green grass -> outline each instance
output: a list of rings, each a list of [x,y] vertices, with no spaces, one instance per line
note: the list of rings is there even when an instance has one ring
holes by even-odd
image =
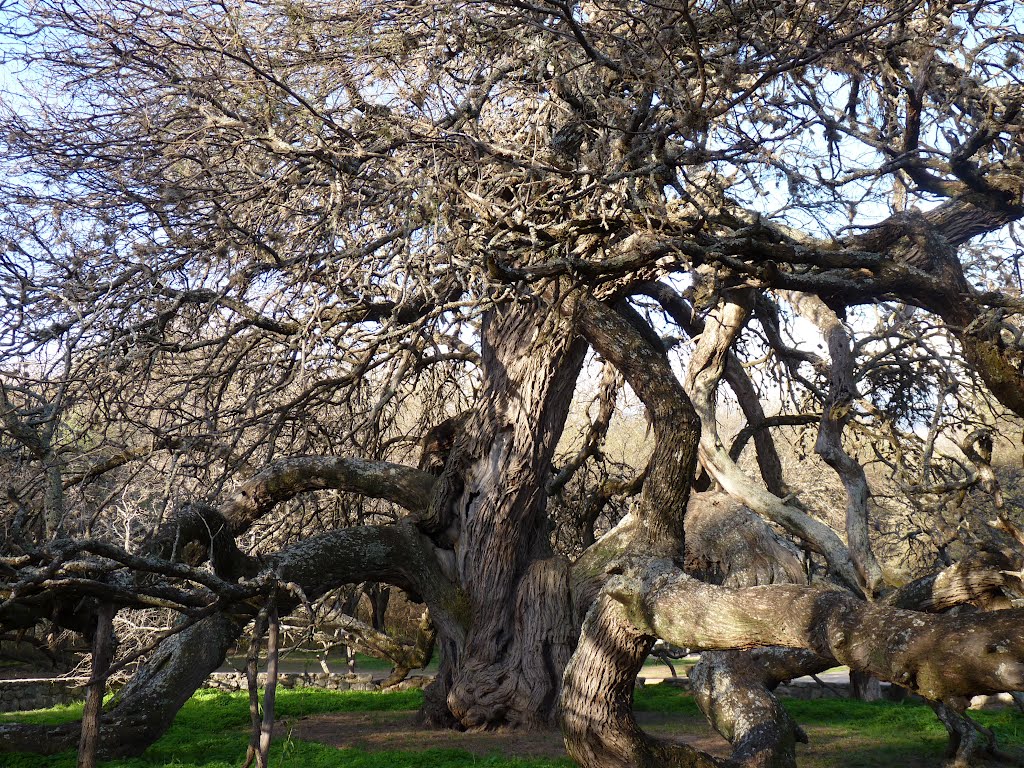
[[[802,767],[815,768],[834,765],[835,755],[842,754],[844,766],[892,766],[940,764],[947,736],[930,709],[916,703],[867,703],[836,699],[811,701],[785,700],[788,711],[811,732],[812,744],[799,760]],[[140,758],[103,763],[104,768],[237,768],[243,761],[247,742],[248,706],[246,694],[201,690],[184,706],[169,731]],[[508,755],[481,757],[456,749],[368,752],[358,749],[342,749],[280,737],[271,750],[271,768],[469,768],[567,768],[573,764],[565,759],[519,759]],[[422,692],[415,690],[390,693],[279,689],[277,713],[282,720],[330,712],[378,712],[415,710],[422,704]],[[669,686],[647,686],[637,690],[635,707],[638,712],[676,713],[684,724],[704,721],[690,694]],[[1024,717],[1011,708],[997,711],[971,713],[982,725],[995,728],[1002,746],[1024,748]],[[55,756],[4,755],[1,761],[5,768],[74,768],[77,759],[72,751]],[[33,712],[0,715],[0,721],[54,724],[78,718],[81,714],[81,704]]]
[[[179,713],[169,731],[141,757],[101,763],[106,768],[236,768],[243,763],[247,744],[249,716],[247,694],[204,690],[198,691]],[[471,766],[486,768],[562,768],[573,765],[567,760],[524,760],[502,757],[479,757],[462,750],[443,750],[368,752],[356,749],[340,749],[278,737],[271,749],[270,767],[350,768],[460,768]],[[281,720],[328,712],[406,711],[418,709],[422,702],[422,691],[414,690],[391,693],[345,692],[305,689],[277,691],[277,715]],[[4,768],[75,768],[76,762],[74,751],[53,756],[19,754],[2,756]],[[34,712],[1,715],[0,722],[21,722],[41,724],[56,724],[81,717],[81,704]]]
[[[83,702],[64,705],[59,705],[48,709],[24,712],[0,713],[0,723],[11,722],[16,722],[40,725],[55,725],[81,719],[83,708]]]
[[[798,747],[798,764],[803,768],[832,768],[836,763],[836,756],[841,755],[843,768],[870,768],[906,766],[936,766],[944,764],[944,752],[948,741],[946,732],[930,708],[919,702],[861,702],[842,699],[803,700],[783,699],[785,707],[810,735],[811,745]],[[671,686],[646,686],[637,690],[634,708],[639,712],[676,712],[682,720],[699,721],[703,719],[691,695]],[[1019,750],[1024,747],[1024,717],[1016,709],[1008,707],[1002,710],[971,712],[970,716],[983,726],[994,729],[1000,747]]]

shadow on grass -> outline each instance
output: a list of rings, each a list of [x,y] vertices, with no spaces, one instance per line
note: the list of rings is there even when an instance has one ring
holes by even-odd
[[[237,768],[244,760],[248,738],[249,713],[247,695],[214,691],[199,691],[181,710],[167,733],[139,758],[102,762],[103,768]],[[569,760],[530,760],[500,757],[481,758],[462,750],[441,750],[370,752],[356,749],[339,750],[325,745],[296,741],[285,735],[276,739],[271,751],[270,767],[299,766],[314,768],[458,768],[473,766],[485,768],[566,768],[573,765]],[[277,715],[280,720],[333,712],[404,711],[417,709],[422,702],[422,693],[416,690],[382,694],[369,692],[342,692],[305,689],[278,691]],[[76,768],[76,756],[73,751],[51,756],[20,754],[4,755],[2,761],[4,768]],[[55,724],[81,718],[81,704],[3,716],[0,720],[42,724]]]
[[[867,703],[841,700],[785,701],[788,709],[811,733],[812,745],[800,748],[798,758],[804,766],[833,766],[837,755],[842,755],[842,765],[851,767],[894,766],[916,768],[941,764],[946,739],[944,730],[929,708],[919,704]],[[182,709],[168,733],[139,758],[102,763],[105,768],[238,768],[245,756],[249,714],[246,694],[200,690]],[[513,756],[478,757],[462,750],[440,749],[370,752],[359,749],[344,749],[294,740],[287,733],[276,739],[271,754],[271,767],[306,766],[313,768],[499,768],[566,768],[573,764],[566,759],[518,759]],[[409,711],[417,709],[423,701],[419,690],[392,693],[344,692],[305,689],[279,691],[277,708],[280,721],[333,712]],[[690,695],[667,686],[648,686],[637,691],[636,710],[679,715],[680,720],[704,720]],[[1014,710],[972,713],[983,726],[995,728],[1001,744],[1018,749],[1024,745],[1024,716]],[[74,768],[77,762],[73,751],[54,756],[4,755],[1,761],[6,768]],[[0,720],[53,724],[81,717],[81,704],[35,712],[0,716]]]

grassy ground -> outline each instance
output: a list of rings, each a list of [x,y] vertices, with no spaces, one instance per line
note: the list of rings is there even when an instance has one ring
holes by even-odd
[[[567,768],[573,764],[558,754],[558,734],[548,734],[550,757],[516,758],[508,746],[487,753],[473,748],[471,733],[445,739],[442,743],[453,748],[419,750],[409,714],[422,702],[419,690],[385,694],[282,689],[278,697],[279,719],[299,724],[295,731],[326,716],[369,730],[399,721],[403,723],[399,741],[345,749],[296,738],[287,725],[271,750],[271,768],[290,766],[317,768],[513,768]],[[809,701],[786,701],[790,712],[810,733],[812,745],[800,748],[800,766],[823,768],[841,764],[852,768],[872,766],[919,767],[941,765],[945,733],[929,709],[920,705],[823,700]],[[246,695],[201,690],[182,710],[168,733],[141,758],[105,763],[103,768],[237,768],[245,756],[248,716]],[[690,696],[668,686],[649,686],[638,690],[636,708],[657,733],[693,736],[700,745],[713,738]],[[977,713],[977,720],[996,729],[1002,744],[1019,749],[1024,746],[1024,717],[1014,710]],[[75,755],[71,752],[56,756],[4,755],[0,761],[6,768],[75,768]],[[80,705],[13,715],[0,715],[0,721],[55,723],[80,717]]]

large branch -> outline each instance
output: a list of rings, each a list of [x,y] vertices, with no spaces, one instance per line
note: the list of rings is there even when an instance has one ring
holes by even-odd
[[[583,335],[603,357],[617,367],[646,406],[656,440],[641,495],[625,519],[584,553],[573,569],[573,599],[582,610],[587,610],[613,562],[624,553],[659,551],[677,558],[684,542],[684,515],[696,464],[701,424],[684,390],[672,370],[665,353],[647,341],[638,317],[631,322],[602,303],[583,299],[577,314]],[[588,612],[580,641],[564,673],[559,717],[568,752],[581,766],[605,768],[663,764],[708,767],[722,763],[692,748],[655,739],[642,732],[632,713],[632,694],[636,676],[655,639],[637,630],[620,615],[619,606],[603,598]]]
[[[1019,415],[1024,415],[1024,374],[1020,371],[1024,352],[1017,344],[1007,344],[1001,335],[1003,313],[1024,314],[1024,302],[1004,293],[976,291],[966,280],[955,249],[978,236],[995,231],[1020,218],[1020,208],[993,211],[962,200],[950,200],[925,213],[898,213],[874,227],[867,233],[841,242],[816,240],[791,229],[762,222],[756,215],[741,214],[741,219],[750,225],[706,248],[699,248],[702,258],[719,263],[766,286],[833,297],[845,304],[869,303],[890,298],[916,306],[939,315],[963,346],[965,358],[1001,403]],[[816,269],[784,270],[778,264],[809,265]]]
[[[240,488],[219,508],[233,535],[237,536],[268,512],[275,505],[304,492],[329,489],[357,493],[370,498],[382,498],[399,505],[416,515],[426,514],[436,478],[428,473],[406,466],[385,462],[376,462],[350,458],[302,456],[284,459],[266,467]]]
[[[1020,574],[1024,560],[1024,553],[1015,557],[996,552],[978,553],[943,570],[915,580],[886,595],[884,603],[899,608],[937,613],[965,604],[971,605],[982,610],[1005,607],[1007,603],[1006,594],[1018,592],[1020,587]]]
[[[852,587],[859,589],[859,579],[852,566],[847,548],[832,529],[754,483],[734,462],[718,435],[715,400],[718,385],[723,373],[728,350],[748,317],[751,297],[749,293],[737,293],[723,301],[709,316],[687,370],[687,385],[703,426],[700,442],[700,457],[703,465],[725,491],[759,514],[778,524],[791,534],[802,540],[825,557],[832,572]]]
[[[454,610],[461,604],[457,588],[445,578],[430,542],[411,525],[351,527],[307,539],[268,558],[265,571],[257,579],[269,577],[278,584],[296,583],[310,601],[343,584],[370,580],[391,583],[425,599],[436,624],[459,636],[462,630]],[[202,619],[162,643],[119,693],[102,717],[100,754],[109,757],[140,754],[167,730],[179,709],[211,672],[217,668],[256,609],[251,603],[244,603]],[[81,724],[72,723],[59,726],[0,725],[0,752],[25,751],[51,754],[75,747]],[[289,611],[299,600],[293,595],[282,599],[281,611]]]
[[[691,671],[689,677],[695,701],[713,727],[733,745],[730,765],[745,768],[796,768],[796,742],[807,743],[807,736],[772,691],[783,681],[820,672],[835,666],[834,659],[825,659],[809,651],[769,647],[747,651],[723,651],[702,653],[699,662]]]
[[[795,744],[807,738],[773,693],[779,682],[835,666],[835,662],[808,651],[785,648],[765,648],[746,651],[703,652],[698,663],[689,674],[694,699],[715,729],[733,744],[732,764],[744,768],[795,768]],[[695,494],[687,511],[686,572],[702,580],[737,587],[784,583],[807,584],[807,577],[792,545],[761,518],[725,494]]]
[[[845,524],[849,551],[858,574],[868,593],[873,594],[883,582],[881,568],[873,552],[869,536],[868,509],[870,490],[864,468],[844,448],[842,439],[845,426],[849,421],[854,399],[858,396],[854,373],[854,358],[850,336],[834,311],[816,296],[793,294],[788,297],[799,314],[814,323],[822,333],[828,346],[830,358],[828,399],[823,410],[814,451],[836,472],[844,486],[847,498]]]
[[[634,516],[639,525],[635,544],[673,553],[678,553],[683,537],[683,517],[696,462],[696,446],[699,440],[701,423],[686,393],[672,370],[665,353],[648,343],[637,329],[616,311],[594,300],[581,300],[578,315],[581,331],[597,352],[618,368],[647,409],[654,434],[654,449]]]
[[[790,493],[784,479],[781,460],[770,432],[762,427],[767,426],[768,417],[764,413],[760,396],[735,353],[730,350],[726,353],[723,377],[733,391],[748,423],[746,439],[752,436],[755,443],[757,460],[762,477],[768,490],[778,496],[783,497]],[[693,339],[697,339],[705,332],[705,324],[682,297],[669,286],[663,283],[645,283],[636,290],[655,299],[680,327]]]
[[[678,570],[669,560],[654,561],[647,559],[607,585],[606,592],[625,605],[632,621],[644,631],[680,646],[713,650],[772,645],[806,649],[898,684],[932,700],[1017,690],[1024,686],[1024,636],[1021,632],[1024,609],[980,613],[932,615],[868,603],[844,591],[782,585],[734,589],[699,582]]]

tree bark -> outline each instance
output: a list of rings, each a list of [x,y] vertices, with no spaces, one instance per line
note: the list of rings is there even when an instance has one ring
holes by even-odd
[[[833,659],[824,659],[810,652],[783,648],[766,648],[749,651],[702,652],[700,661],[690,672],[691,689],[697,703],[713,727],[733,745],[730,765],[746,768],[796,768],[795,743],[807,743],[807,736],[785,709],[773,692],[780,682],[807,674],[813,674],[835,665]]]
[[[113,657],[113,619],[115,612],[113,603],[105,602],[100,604],[97,614],[97,621],[93,644],[91,671],[91,678],[87,687],[86,700],[82,717],[78,756],[78,768],[95,768],[100,732],[100,719],[107,678],[107,672]]]
[[[713,727],[733,745],[731,764],[745,768],[792,768],[795,764],[795,744],[807,739],[773,692],[780,681],[824,670],[836,663],[807,651],[781,648],[768,648],[745,651],[704,651],[689,677],[695,699]],[[785,583],[805,584],[808,579],[793,545],[779,536],[764,520],[724,494],[699,494],[691,498],[686,519],[686,571],[704,581],[738,587]]]
[[[593,597],[610,574],[618,570],[623,559],[641,552],[680,556],[684,542],[684,515],[696,464],[701,423],[663,353],[650,344],[637,328],[612,309],[591,300],[581,305],[581,327],[594,348],[619,369],[646,406],[654,434],[654,448],[641,494],[634,507],[622,522],[584,553],[573,570],[573,598],[580,611],[590,606],[578,645],[565,674],[561,700],[561,724],[568,754],[585,768],[640,766],[718,766],[723,762],[685,745],[660,741],[642,732],[631,713],[634,680],[654,642],[654,633],[641,631],[617,602],[601,595],[594,604]]]
[[[725,762],[686,745],[659,740],[643,732],[637,723],[632,710],[636,678],[654,642],[652,635],[638,631],[620,603],[605,596],[595,603],[584,624],[578,647],[566,669],[560,715],[561,726],[568,755],[584,768],[655,768],[723,768]]]
[[[554,290],[542,297],[498,307],[486,315],[483,324],[481,406],[470,419],[449,460],[463,467],[461,489],[448,510],[440,510],[436,518],[452,520],[446,537],[452,539],[459,582],[466,594],[465,616],[470,627],[462,649],[445,642],[439,630],[440,674],[428,696],[428,706],[436,709],[442,700],[461,728],[550,726],[554,721],[561,675],[573,644],[575,630],[568,593],[567,563],[551,554],[545,492],[551,473],[551,458],[561,433],[587,346],[573,329],[573,297],[559,298]],[[443,724],[449,717],[442,711],[428,712],[428,720]]]
[[[645,559],[608,583],[607,592],[627,604],[631,618],[641,627],[671,643],[689,648],[726,649],[771,645],[808,649],[905,687],[926,698],[936,700],[1021,689],[1024,684],[1024,636],[1020,632],[1024,609],[1015,609],[980,614],[936,615],[901,610],[866,602],[843,591],[784,585],[733,589],[699,582],[679,571],[671,562]]]
[[[1017,766],[1024,765],[1024,760],[1005,752],[998,747],[994,733],[965,715],[967,699],[953,699],[944,702],[928,701],[949,734],[946,756],[950,761],[946,768],[972,768],[980,763],[999,763]]]
[[[857,670],[851,670],[850,674],[851,694],[850,698],[862,701],[877,701],[882,699],[880,680],[869,673],[864,672]]]
[[[393,502],[415,514],[425,513],[437,478],[427,472],[397,464],[339,457],[300,456],[281,460],[265,468],[235,491],[232,495],[218,510],[225,520],[233,537],[241,534],[277,504],[304,492],[328,489],[354,492],[370,498],[382,498]]]

